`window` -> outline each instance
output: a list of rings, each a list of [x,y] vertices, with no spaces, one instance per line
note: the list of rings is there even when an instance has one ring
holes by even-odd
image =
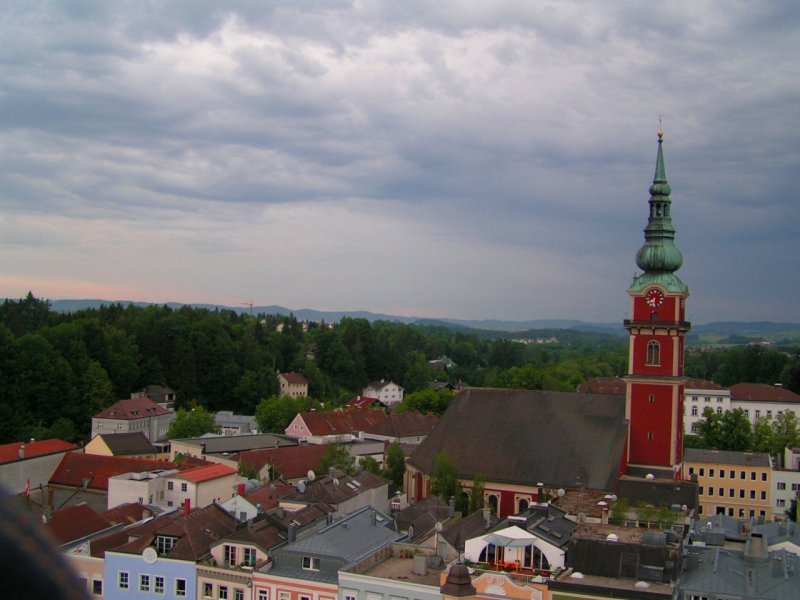
[[[740,478],[741,480],[745,480],[746,478],[746,472],[744,471],[740,471]]]
[[[700,496],[704,495],[704,487],[700,485],[698,491]]]
[[[234,546],[228,545],[224,545],[224,555],[225,565],[231,567],[236,566],[236,562],[237,548]]]
[[[760,409],[756,409],[755,412],[755,418],[758,419],[760,418],[760,413],[761,413]]]
[[[187,593],[187,583],[186,579],[176,578],[175,581],[175,597],[186,597]]]
[[[735,490],[732,488],[730,488],[729,491],[729,497],[734,498],[735,496]]]
[[[767,492],[765,491],[761,491],[760,497],[761,495],[761,500],[766,500],[767,498]]]
[[[721,478],[725,478],[725,471],[724,469],[720,469],[719,472],[719,477]]]
[[[240,588],[236,588],[234,591],[234,600],[244,600],[244,590]]]
[[[258,590],[258,600],[269,600],[269,590],[265,590],[261,589],[263,590]]]
[[[150,575],[146,574],[140,574],[140,583],[139,588],[140,592],[145,592],[150,593]]]
[[[755,494],[755,490],[750,490],[750,499],[755,499],[756,495]]]
[[[799,487],[797,483],[792,483],[791,486],[791,490],[794,491],[798,491]]]
[[[228,590],[227,586],[220,585],[219,587],[218,585],[218,596],[219,600],[228,600]]]
[[[695,474],[694,473],[694,467],[689,467],[688,470],[689,475]]]
[[[777,499],[776,504],[779,507],[785,507],[785,499]]]
[[[256,550],[253,548],[244,548],[243,553],[243,563],[250,566],[254,566],[256,562]]]
[[[716,413],[718,414],[722,414],[723,412],[723,411],[722,407],[717,407],[716,409]]]
[[[705,397],[704,400],[705,403],[709,403],[710,401],[710,397]]]
[[[723,398],[719,397],[717,399],[718,404],[719,403],[723,403]]]
[[[749,409],[745,409],[744,412],[746,417],[749,419],[750,415],[750,413]]]
[[[745,497],[745,491],[744,489],[740,489],[739,492],[739,497],[740,499],[744,499]]]
[[[652,340],[648,342],[647,349],[647,353],[646,364],[649,365],[656,366],[660,365],[660,345],[658,341]]]
[[[154,576],[154,589],[155,593],[163,595],[165,592],[165,578],[162,576]]]
[[[174,482],[172,481],[168,481],[167,484],[167,490],[171,491],[174,490]]]
[[[166,554],[171,551],[173,547],[176,542],[177,538],[173,537],[163,536],[160,535],[156,537],[156,549],[158,554],[162,555]]]
[[[103,594],[103,581],[101,580],[96,580],[96,579],[92,581],[92,594],[94,595],[98,595],[98,596]]]
[[[767,472],[762,472],[761,480],[763,481],[767,481]]]
[[[750,518],[754,518],[755,516],[755,511],[754,509],[750,509],[749,512],[749,516]]]
[[[720,497],[724,497],[725,493],[725,492],[724,488],[720,487],[719,489],[718,487],[718,494]]]
[[[181,490],[182,492],[186,492],[188,490],[188,486],[187,483],[183,482],[185,483],[181,483]]]
[[[702,476],[700,477],[705,476],[705,469],[702,467],[700,467],[699,470],[699,475]]]
[[[119,589],[129,589],[129,572],[119,571],[118,574],[118,585]]]
[[[691,425],[691,429],[692,433],[696,433],[697,431],[697,425],[696,423],[692,423]]]
[[[730,470],[729,472],[729,476],[731,479],[735,479],[735,472],[734,470]]]
[[[648,432],[647,435],[647,439],[649,440],[653,440],[654,438],[654,436],[652,432]]]
[[[208,582],[204,582],[203,585],[203,597],[207,598],[211,598],[213,594],[213,584]]]
[[[290,600],[291,596],[289,592],[285,592],[281,591],[283,592],[279,592],[279,600]]]
[[[344,600],[357,600],[357,591],[353,590],[344,590],[343,592],[343,596]]]
[[[698,407],[696,406],[692,406],[691,409],[691,415],[694,416],[698,416]]]
[[[715,469],[711,468],[710,470],[709,468],[709,477],[715,477]]]
[[[780,490],[785,490],[786,488],[786,483],[784,482],[777,482],[777,489]]]
[[[709,486],[708,491],[708,495],[710,496],[714,496],[714,488],[711,486]]]
[[[739,518],[744,518],[745,516],[745,509],[741,508],[739,510]]]
[[[312,570],[319,571],[319,559],[316,557],[306,556],[302,556],[302,568],[306,570]]]
[[[649,394],[648,401],[649,399],[649,403],[654,404],[655,402],[655,395],[653,394]]]
[[[312,598],[310,596],[306,595],[300,595],[299,598],[299,600],[312,600]]]
[[[751,474],[751,480],[754,481],[756,480],[756,472],[752,471],[754,472],[749,473]]]

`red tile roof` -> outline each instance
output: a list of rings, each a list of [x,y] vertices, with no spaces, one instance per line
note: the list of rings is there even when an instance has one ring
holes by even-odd
[[[199,467],[180,472],[178,477],[196,483],[200,483],[228,476],[235,475],[237,471],[229,466],[221,464],[211,464],[211,465]]]
[[[353,397],[347,404],[348,407],[355,408],[366,408],[370,407],[374,404],[379,402],[379,400],[375,398],[364,396],[359,395]]]
[[[725,387],[708,380],[692,378],[688,378],[685,384],[685,389],[698,389],[719,390],[723,390],[727,389]]]
[[[742,383],[731,386],[731,399],[737,401],[757,401],[780,402],[791,402],[800,403],[800,395],[785,388],[768,384],[754,383]]]
[[[308,385],[308,381],[303,375],[295,373],[281,373],[281,377],[289,384],[302,385]]]
[[[615,377],[597,377],[589,380],[579,385],[577,391],[581,393],[612,395],[626,395],[626,384],[623,379]]]
[[[338,435],[343,435],[358,431],[368,431],[387,419],[386,415],[383,411],[377,410],[354,409],[343,411],[315,412],[305,412],[300,415],[311,434],[315,436]],[[286,434],[291,436],[291,432],[287,427]]]
[[[94,416],[94,418],[125,420],[133,420],[169,414],[169,411],[146,397],[138,397],[136,398],[124,399],[117,402],[108,408]]]
[[[242,452],[233,458],[260,470],[267,464],[272,464],[284,479],[295,479],[307,476],[308,470],[317,469],[324,454],[327,449],[325,445],[302,445]]]
[[[91,478],[88,489],[107,492],[108,488],[108,478],[114,476],[130,472],[142,472],[163,469],[174,469],[178,465],[168,462],[134,458],[93,455],[73,452],[65,454],[49,481],[50,485],[59,485],[73,487],[81,487],[84,478]]]
[[[136,503],[125,503],[108,510],[99,514],[113,524],[130,524],[138,522],[152,515],[152,511],[146,506],[138,502]]]
[[[111,527],[112,523],[99,514],[86,503],[82,503],[77,505],[68,507],[55,511],[46,523],[45,528],[53,539],[60,545],[66,544],[75,541]]]
[[[0,446],[0,464],[5,464],[36,457],[72,451],[78,449],[77,445],[58,439],[20,443],[11,443]],[[20,448],[24,446],[24,458],[20,458]]]
[[[245,496],[246,500],[255,506],[260,504],[263,511],[267,511],[278,506],[280,499],[294,492],[294,487],[290,485],[278,482],[264,486],[253,491]]]

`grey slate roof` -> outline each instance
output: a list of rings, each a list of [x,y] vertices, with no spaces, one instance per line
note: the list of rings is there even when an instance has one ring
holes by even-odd
[[[404,539],[405,535],[397,531],[392,520],[387,516],[370,507],[365,507],[322,529],[315,534],[275,550],[270,575],[298,578],[308,580],[334,583],[338,581],[338,570],[363,559],[368,555],[394,542]],[[320,569],[315,571],[302,568],[302,556],[312,556],[320,559]]]
[[[193,443],[204,446],[204,454],[236,453],[245,451],[298,445],[298,441],[283,435],[268,433],[264,434],[246,434],[231,436],[224,436],[189,438],[180,441]]]
[[[770,467],[770,458],[768,453],[761,453],[734,451],[708,450],[704,449],[686,448],[684,455],[684,461],[691,462],[719,464],[734,465],[753,467]]]
[[[114,456],[149,454],[155,454],[156,450],[152,443],[140,430],[139,432],[104,434],[98,434]]]
[[[691,548],[686,558],[685,570],[678,585],[679,589],[678,598],[689,598],[693,596],[702,596],[710,599],[735,598],[743,598],[763,600],[799,600],[800,593],[800,558],[783,550],[771,553],[766,557],[757,557],[747,556],[742,552],[720,548],[711,548],[701,549]]]
[[[613,490],[622,460],[627,430],[625,415],[625,398],[620,396],[542,391],[470,388],[459,393],[442,416],[437,426],[409,459],[408,463],[426,473],[433,473],[437,453],[444,450],[454,457],[461,478],[472,479],[477,475],[486,476],[490,481],[534,485],[540,481],[549,486],[575,487],[577,480],[583,487],[600,490]]]

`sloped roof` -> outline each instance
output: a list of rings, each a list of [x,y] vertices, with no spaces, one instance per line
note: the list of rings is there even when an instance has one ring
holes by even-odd
[[[12,443],[0,445],[0,464],[5,464],[47,455],[70,451],[78,449],[77,445],[58,439],[50,439],[41,441]],[[20,458],[20,450],[24,445],[24,458]]]
[[[231,476],[236,474],[236,469],[222,464],[210,464],[212,465],[203,466],[183,471],[177,475],[178,478],[185,479],[194,483],[200,483],[223,477]]]
[[[137,398],[124,399],[117,402],[94,416],[94,418],[122,420],[134,420],[169,414],[169,411],[154,402],[150,398],[144,397],[135,397]]]
[[[413,526],[412,542],[427,534],[434,529],[436,522],[441,522],[446,520],[449,515],[449,505],[438,496],[431,496],[396,513],[395,520],[400,531],[408,532]]]
[[[140,431],[135,432],[123,433],[108,433],[98,434],[94,437],[100,437],[103,442],[115,456],[121,456],[135,454],[152,454],[156,453],[156,449],[147,437]]]
[[[734,465],[756,467],[771,467],[770,454],[766,453],[735,451],[727,451],[690,448],[686,448],[684,454],[684,461],[689,462]]]
[[[280,482],[275,482],[259,488],[245,495],[246,500],[255,506],[260,504],[263,511],[267,511],[278,506],[280,499],[294,492],[294,487],[290,485]]]
[[[800,403],[800,395],[785,388],[773,385],[758,383],[740,383],[735,385],[731,386],[731,399],[737,401],[758,401],[775,402]]]
[[[379,403],[378,399],[372,397],[357,395],[350,399],[346,406],[352,408],[371,408],[374,404]]]
[[[697,389],[720,390],[724,390],[728,388],[726,388],[712,381],[702,379],[694,378],[689,378],[685,383],[685,389]]]
[[[125,503],[103,512],[99,515],[113,524],[124,524],[126,525],[138,522],[152,515],[152,510],[143,504],[137,502],[135,503]]]
[[[283,498],[288,501],[293,501],[313,503],[323,502],[332,505],[337,505],[366,491],[382,485],[388,485],[389,481],[381,476],[365,471],[355,477],[339,472],[306,483],[304,492],[296,491]]]
[[[419,412],[401,412],[403,413],[391,412],[383,422],[378,423],[369,429],[364,429],[365,433],[369,433],[391,437],[398,438],[418,436],[427,436],[437,425],[439,418],[432,414],[423,414]]]
[[[391,385],[397,385],[398,388],[403,389],[402,387],[396,384],[390,380],[382,380],[376,381],[370,383],[365,389],[371,389],[380,390],[385,387]]]
[[[350,434],[354,431],[367,431],[371,428],[387,420],[387,415],[379,410],[357,409],[340,411],[324,411],[320,412],[314,411],[299,413],[302,419],[311,434],[315,436],[340,435]]]
[[[44,526],[49,535],[61,546],[104,530],[112,526],[111,522],[96,512],[92,507],[85,503],[81,503],[76,505],[60,509],[54,512]]]
[[[285,542],[287,538],[285,530],[267,519],[264,515],[260,516],[250,520],[243,526],[221,540],[211,544],[212,548],[222,543],[233,542],[248,544],[252,544],[258,547],[263,551],[266,552]]]
[[[624,396],[503,389],[468,389],[458,394],[440,419],[437,426],[409,459],[408,463],[426,473],[433,473],[437,454],[445,450],[455,461],[460,477],[471,480],[477,475],[487,477],[489,481],[534,485],[539,481],[553,486],[574,487],[578,480],[588,489],[613,490],[623,457],[627,428],[625,417],[625,400]]]
[[[157,536],[165,536],[178,538],[171,550],[163,555],[167,558],[188,561],[195,561],[208,554],[211,545],[236,530],[236,519],[215,503],[206,507],[193,509],[189,515],[185,515],[181,512],[166,515],[127,530],[128,537],[135,539],[113,549],[116,553],[139,554],[146,548],[153,545]]]
[[[616,377],[598,377],[589,380],[579,385],[577,389],[579,393],[605,394],[614,395],[626,395],[626,383],[623,379]]]
[[[296,373],[280,373],[280,377],[282,377],[288,384],[301,385],[308,385],[308,381],[303,375]]]
[[[177,467],[174,463],[147,459],[94,455],[73,452],[65,454],[49,481],[49,485],[59,485],[73,487],[81,487],[84,479],[92,479],[87,488],[107,492],[109,477],[131,472],[139,472],[152,471],[160,469],[173,469]]]
[[[453,548],[464,551],[466,541],[482,534],[497,525],[498,521],[496,516],[492,513],[489,514],[489,520],[488,524],[483,509],[479,509],[471,514],[463,518],[454,521],[445,525],[442,532],[442,536]]]
[[[308,470],[316,469],[325,453],[326,445],[304,445],[302,446],[294,446],[248,451],[240,453],[231,458],[254,467],[260,471],[266,464],[270,464],[279,471],[282,477],[286,479],[296,479],[307,475]]]

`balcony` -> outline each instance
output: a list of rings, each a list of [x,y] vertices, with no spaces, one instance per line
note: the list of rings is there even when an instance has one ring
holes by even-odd
[[[688,332],[691,328],[691,323],[686,321],[677,322],[670,320],[661,320],[657,319],[649,320],[631,320],[627,319],[623,322],[625,329],[642,328],[655,328],[676,329],[682,332]]]

